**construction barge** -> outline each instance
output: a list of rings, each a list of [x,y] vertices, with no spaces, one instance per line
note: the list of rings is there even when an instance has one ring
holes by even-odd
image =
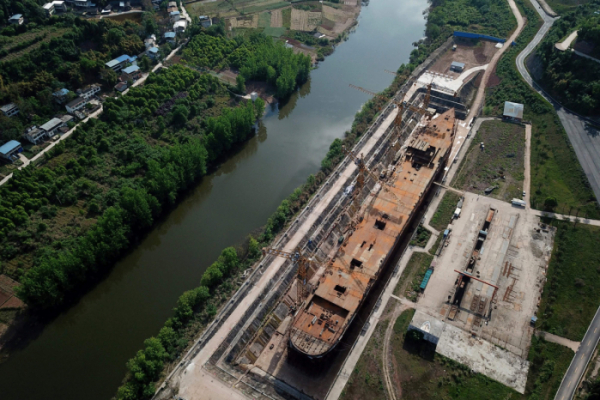
[[[456,132],[454,108],[428,121],[425,126],[417,128],[410,136],[394,158],[398,162],[389,166],[386,179],[376,186],[375,193],[363,203],[341,245],[311,292],[296,313],[290,330],[289,344],[292,349],[310,359],[319,359],[330,353],[340,342],[382,271],[396,249],[434,181],[444,171]]]

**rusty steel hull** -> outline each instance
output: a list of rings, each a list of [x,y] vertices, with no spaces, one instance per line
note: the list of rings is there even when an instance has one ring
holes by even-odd
[[[399,244],[434,181],[446,164],[455,134],[455,111],[451,109],[429,121],[426,126],[418,128],[406,141],[406,146],[400,151],[397,164],[390,168],[393,172],[384,183],[383,188],[366,200],[354,217],[351,230],[319,279],[316,287],[296,314],[290,332],[289,344],[292,349],[310,359],[319,359],[330,353],[339,343]]]

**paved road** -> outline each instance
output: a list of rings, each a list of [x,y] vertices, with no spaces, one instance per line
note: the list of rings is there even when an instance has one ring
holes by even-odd
[[[518,56],[516,62],[519,71],[528,84],[532,87],[553,105],[566,131],[570,141],[594,192],[597,199],[600,199],[600,132],[588,127],[585,119],[566,109],[545,92],[531,77],[524,64],[526,59],[540,42],[551,27],[556,19],[543,12],[536,0],[530,0],[536,10],[544,22],[542,26],[534,38]],[[576,353],[556,395],[554,400],[569,400],[573,398],[579,383],[591,358],[600,338],[600,308],[599,308],[588,329],[579,349]]]
[[[562,380],[561,385],[555,397],[555,400],[569,400],[573,398],[579,383],[591,359],[600,338],[600,308],[599,308],[590,325],[565,375]]]
[[[552,18],[542,11],[536,0],[530,0],[536,10],[543,20],[544,24],[538,32],[535,37],[528,45],[517,57],[517,68],[527,83],[531,86],[547,100],[553,105],[575,151],[577,157],[596,197],[597,201],[600,199],[600,132],[597,130],[587,125],[586,119],[566,109],[543,90],[531,77],[525,66],[525,60],[533,51],[543,38],[551,27],[556,18]]]

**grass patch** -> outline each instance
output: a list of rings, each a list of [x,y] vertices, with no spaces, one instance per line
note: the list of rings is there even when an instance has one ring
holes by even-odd
[[[554,247],[548,271],[548,280],[545,286],[538,315],[541,329],[577,341],[581,340],[600,303],[600,254],[597,250],[600,242],[600,228],[586,225],[560,221],[552,221],[558,229],[555,238]]]
[[[5,50],[10,53],[5,56],[0,58],[0,62],[6,62],[14,60],[23,56],[40,47],[44,43],[48,43],[53,39],[61,36],[72,30],[69,28],[60,28],[52,26],[37,29],[12,37],[2,36],[3,40],[0,49]],[[20,49],[17,51],[11,51],[11,49]],[[27,46],[27,42],[31,42],[33,43]],[[25,46],[21,50],[19,46]],[[39,41],[35,39],[39,37]]]
[[[283,35],[286,31],[286,27],[269,27],[264,29],[263,33],[268,36],[272,36],[273,37],[278,38]]]
[[[451,191],[447,190],[439,204],[437,209],[430,221],[429,225],[440,232],[444,230],[450,222],[454,213],[457,204],[460,199],[459,195]]]
[[[411,246],[425,247],[427,244],[431,236],[431,232],[427,229],[421,225],[419,225],[417,229],[417,231],[410,243]]]
[[[564,13],[572,10],[578,6],[589,3],[592,0],[546,0],[546,2],[552,9],[554,11],[559,14],[563,14]]]
[[[440,233],[437,238],[434,244],[429,251],[429,252],[431,255],[435,255],[443,239],[443,233]]]
[[[559,387],[563,377],[574,355],[572,350],[564,346],[548,342],[533,335],[529,354],[527,359],[531,362],[527,380],[525,396],[530,399],[549,400],[553,399]]]
[[[403,296],[412,301],[416,301],[419,287],[428,268],[433,260],[433,256],[427,253],[419,252],[413,253],[404,270],[394,291],[395,296]]]
[[[270,13],[266,12],[265,13],[261,13],[259,16],[258,23],[258,27],[261,27],[266,28],[270,27],[270,23],[271,17]]]
[[[484,121],[471,143],[468,151],[459,168],[459,173],[455,176],[452,186],[460,189],[483,194],[485,189],[493,186],[497,187],[490,196],[506,201],[516,198],[521,198],[523,189],[524,171],[525,129],[520,125],[499,121]],[[484,150],[480,148],[480,142],[484,142]]]
[[[291,8],[287,8],[287,9],[282,10],[282,26],[288,29],[291,27]]]
[[[353,371],[339,399],[348,400],[361,400],[370,398],[377,399],[386,399],[386,393],[383,381],[382,354],[383,342],[389,321],[386,320],[379,323],[375,329]]]

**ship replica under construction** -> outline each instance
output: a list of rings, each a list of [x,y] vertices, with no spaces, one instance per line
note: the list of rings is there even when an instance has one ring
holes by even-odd
[[[442,172],[448,159],[455,134],[455,113],[453,108],[428,121],[425,125],[414,130],[396,156],[397,164],[389,166],[390,173],[384,183],[380,181],[379,191],[364,202],[342,244],[319,279],[315,289],[308,296],[294,317],[290,333],[289,342],[291,348],[311,359],[318,359],[330,353],[342,339],[394,251],[399,244],[412,219],[434,181]]]

